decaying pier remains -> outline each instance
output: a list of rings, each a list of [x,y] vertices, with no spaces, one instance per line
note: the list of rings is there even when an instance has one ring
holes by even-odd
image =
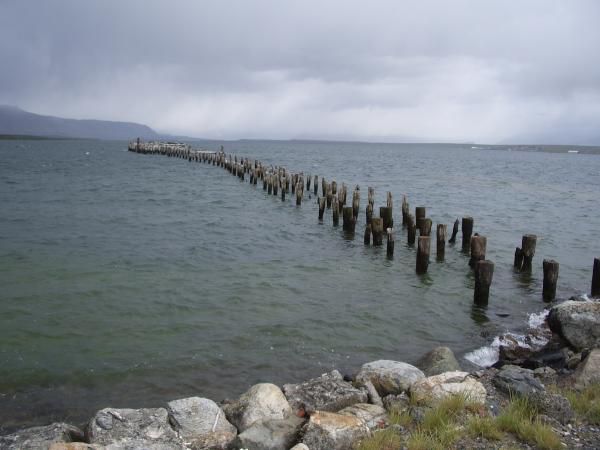
[[[344,182],[339,186],[335,180],[328,181],[322,176],[291,172],[284,167],[264,164],[258,160],[225,153],[223,147],[218,152],[193,149],[189,144],[170,142],[141,142],[139,138],[128,145],[129,151],[142,154],[157,155],[186,159],[190,162],[201,162],[223,168],[244,182],[248,175],[249,185],[256,186],[261,179],[263,189],[268,195],[279,196],[284,202],[287,193],[299,208],[305,198],[305,189],[311,199],[311,184],[318,208],[318,220],[322,224],[326,208],[332,210],[332,226],[339,227],[339,216],[342,215],[342,227],[347,237],[353,238],[360,211],[360,186],[355,186],[350,204],[347,199],[347,187]],[[487,305],[494,272],[494,262],[486,260],[487,238],[474,232],[474,217],[466,216],[454,222],[449,244],[454,245],[460,227],[462,231],[462,253],[468,256],[474,279],[474,304]],[[406,242],[409,247],[416,247],[416,273],[422,275],[427,273],[430,260],[432,221],[426,214],[426,206],[417,206],[412,216],[406,195],[402,198],[401,211],[402,217],[401,228],[406,230]],[[379,208],[379,217],[374,217],[375,208],[374,189],[369,186],[365,214],[364,245],[383,246],[383,235],[387,236],[386,255],[393,259],[395,239],[392,193],[387,191],[386,205]],[[535,254],[537,236],[532,234],[522,236],[522,246],[515,249],[514,268],[517,273],[529,274],[532,270],[532,261]],[[555,298],[560,263],[553,260],[543,260],[543,299],[548,302]],[[444,262],[446,248],[447,224],[436,224],[436,253],[438,262]],[[591,296],[600,296],[600,259],[594,259]],[[317,196],[320,187],[322,196]]]

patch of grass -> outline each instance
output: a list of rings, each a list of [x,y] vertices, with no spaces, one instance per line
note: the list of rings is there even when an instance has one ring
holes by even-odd
[[[490,440],[500,440],[504,434],[500,430],[495,420],[489,417],[476,417],[478,416],[469,418],[467,425],[467,430],[469,435],[474,438],[481,437]]]
[[[413,420],[408,411],[401,411],[397,409],[390,409],[389,416],[390,424],[399,425],[405,428],[412,426]]]
[[[540,449],[550,450],[561,449],[562,445],[558,436],[549,426],[542,423],[536,418],[537,412],[533,406],[526,399],[519,397],[513,397],[508,405],[496,419],[496,424],[500,430],[515,434],[518,438],[528,443],[537,445]]]
[[[423,431],[417,431],[412,433],[408,440],[407,445],[408,450],[446,450],[447,447],[437,440],[437,437],[427,432]]]
[[[568,399],[573,409],[579,418],[595,425],[600,425],[600,383],[595,383],[579,391],[571,389],[565,389],[560,392],[563,395]]]
[[[362,441],[357,448],[357,450],[399,450],[402,446],[402,439],[400,435],[395,432],[391,427],[386,429],[374,432],[371,436]]]

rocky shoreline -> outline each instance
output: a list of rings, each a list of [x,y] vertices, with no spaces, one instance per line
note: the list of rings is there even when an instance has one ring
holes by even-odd
[[[403,414],[413,423],[419,424],[436,403],[454,396],[463,396],[476,409],[481,417],[495,417],[513,398],[525,399],[537,413],[537,419],[559,437],[562,448],[600,449],[600,424],[590,423],[577,415],[569,400],[561,394],[565,388],[576,391],[600,384],[600,301],[579,299],[563,302],[550,309],[545,325],[538,332],[545,336],[530,336],[530,342],[546,342],[542,345],[525,345],[508,337],[501,339],[498,348],[499,359],[493,366],[468,372],[463,370],[450,349],[441,346],[424,355],[414,366],[400,361],[380,360],[364,364],[353,377],[344,377],[336,370],[301,383],[278,386],[268,383],[254,385],[237,399],[217,403],[207,398],[193,397],[175,400],[157,408],[127,409],[106,408],[97,412],[83,429],[63,423],[25,429],[0,438],[0,449],[49,449],[53,450],[98,449],[144,449],[157,450],[180,449],[315,450],[348,450],[358,448],[367,440],[386,430],[392,429],[401,444],[384,448],[412,448],[409,439],[413,425],[402,426],[392,419],[393,415]],[[509,433],[497,441],[466,435],[457,436],[451,448],[541,448]]]

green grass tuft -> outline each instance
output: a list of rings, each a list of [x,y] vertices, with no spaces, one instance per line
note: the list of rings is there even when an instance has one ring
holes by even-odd
[[[499,440],[502,438],[503,434],[499,428],[498,425],[494,419],[489,417],[476,417],[471,417],[467,423],[467,427],[468,433],[471,437],[475,438],[480,437],[490,440]]]
[[[371,436],[362,441],[357,448],[357,450],[397,450],[401,448],[402,444],[402,439],[400,435],[395,432],[391,427],[386,429],[374,432]]]
[[[600,425],[600,383],[595,383],[579,391],[568,389],[562,390],[560,393],[566,397],[569,401],[578,418],[595,425]]]

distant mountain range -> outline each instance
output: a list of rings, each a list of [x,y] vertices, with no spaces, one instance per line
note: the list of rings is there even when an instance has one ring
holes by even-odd
[[[146,125],[135,123],[98,120],[81,120],[34,114],[13,106],[0,105],[0,135],[24,135],[63,138],[82,138],[116,140],[129,140],[139,137],[145,139],[156,139],[160,137],[156,132]]]

